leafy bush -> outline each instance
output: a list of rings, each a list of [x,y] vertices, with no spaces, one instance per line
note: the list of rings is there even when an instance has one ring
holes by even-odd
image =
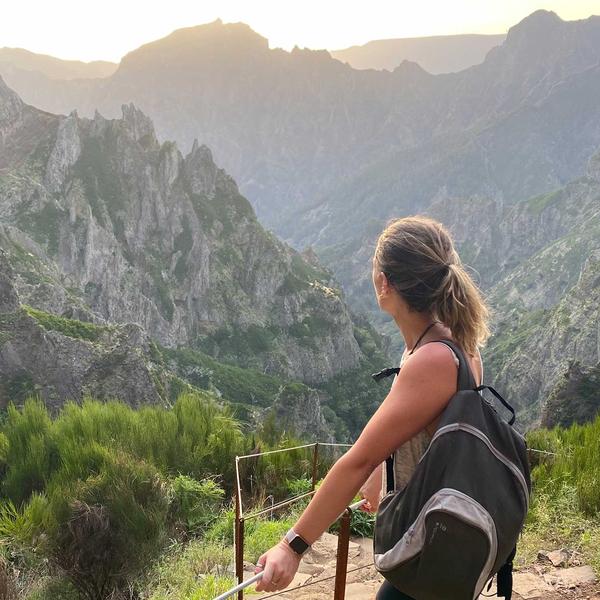
[[[184,475],[180,475],[173,480],[172,486],[174,497],[174,513],[177,520],[183,522],[187,531],[194,534],[202,533],[216,520],[224,495],[225,491],[211,479],[206,479],[200,482]]]
[[[170,536],[178,535],[182,523],[187,535],[201,532],[209,525],[223,499],[224,491],[209,475],[223,474],[231,481],[234,455],[246,447],[240,427],[227,410],[219,408],[209,396],[201,394],[183,394],[172,409],[148,407],[137,411],[119,402],[101,403],[87,399],[82,405],[68,404],[53,420],[40,400],[28,400],[22,408],[9,407],[2,431],[0,460],[5,474],[2,490],[6,500],[0,505],[0,538],[14,549],[46,559],[51,571],[65,576],[83,599],[103,600],[115,591],[123,589],[159,554]]]

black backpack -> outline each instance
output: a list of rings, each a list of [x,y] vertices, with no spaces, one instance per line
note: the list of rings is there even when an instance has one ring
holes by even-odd
[[[381,500],[376,517],[374,539],[374,561],[376,569],[396,588],[417,600],[469,600],[478,598],[488,580],[497,574],[497,595],[510,600],[512,592],[512,565],[517,541],[527,514],[531,487],[527,448],[524,438],[512,427],[515,417],[514,409],[491,387],[484,385],[477,387],[468,363],[460,349],[452,340],[438,340],[448,345],[459,358],[458,390],[441,414],[436,431],[404,489],[393,490],[393,463],[387,459],[388,492]],[[480,392],[488,388],[513,415],[506,423]],[[399,372],[396,367],[374,375],[376,379]]]

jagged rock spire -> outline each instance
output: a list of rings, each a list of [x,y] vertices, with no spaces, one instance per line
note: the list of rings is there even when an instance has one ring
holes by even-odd
[[[121,105],[123,122],[128,126],[136,140],[138,140],[147,135],[156,140],[154,125],[151,119],[132,103]]]

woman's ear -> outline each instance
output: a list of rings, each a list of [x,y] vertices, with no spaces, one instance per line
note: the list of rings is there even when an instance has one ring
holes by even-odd
[[[388,280],[384,272],[380,271],[376,274],[378,284],[379,292],[378,296],[382,297],[386,296],[389,292],[390,285]]]

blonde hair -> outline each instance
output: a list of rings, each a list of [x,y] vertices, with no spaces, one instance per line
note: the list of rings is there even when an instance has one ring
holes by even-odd
[[[417,215],[391,221],[379,236],[374,256],[376,265],[386,276],[389,282],[407,303],[411,310],[419,312],[429,312],[436,318],[449,327],[456,342],[469,354],[473,354],[483,345],[491,334],[487,324],[490,312],[479,289],[462,263],[449,233],[441,223],[429,217]]]

